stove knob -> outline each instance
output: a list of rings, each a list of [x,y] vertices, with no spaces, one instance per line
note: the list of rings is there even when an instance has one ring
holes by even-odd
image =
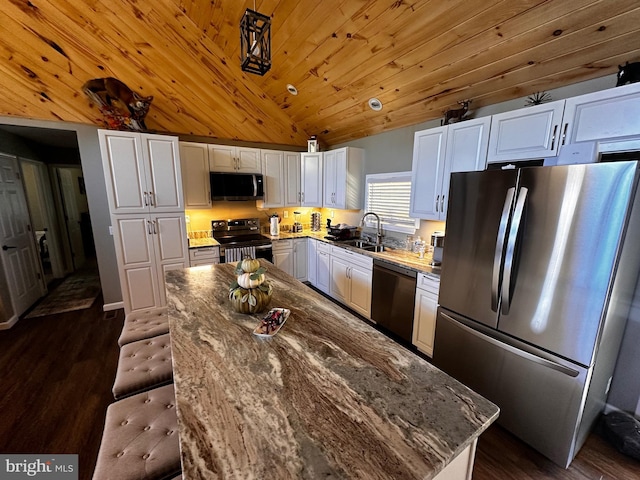
[[[221,222],[219,222],[219,226],[221,227],[225,227],[226,223],[223,221]]]

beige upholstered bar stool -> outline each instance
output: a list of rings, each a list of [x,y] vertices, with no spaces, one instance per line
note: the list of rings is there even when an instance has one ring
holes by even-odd
[[[171,382],[173,377],[170,336],[169,333],[125,344],[121,347],[116,376],[112,390],[116,400]]]
[[[120,400],[108,406],[102,440],[94,473],[93,480],[157,480],[172,479],[181,473],[178,426],[175,405],[175,395],[173,383]]]
[[[133,312],[126,315],[122,332],[119,338],[118,343],[120,346],[143,339],[152,337],[163,334],[169,333],[169,326],[166,308],[161,310],[138,312]]]

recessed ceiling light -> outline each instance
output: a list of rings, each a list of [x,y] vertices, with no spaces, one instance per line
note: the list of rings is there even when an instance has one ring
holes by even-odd
[[[298,93],[296,87],[291,84],[287,84],[286,89],[287,87],[287,91],[293,95],[297,95]]]
[[[382,103],[379,99],[375,98],[371,98],[368,100],[368,104],[371,109],[375,111],[379,111],[382,110]]]

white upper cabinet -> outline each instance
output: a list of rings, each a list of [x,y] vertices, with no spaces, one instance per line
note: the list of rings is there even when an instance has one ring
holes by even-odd
[[[180,148],[181,170],[186,209],[210,208],[211,204],[208,149],[206,144],[184,142],[180,142]]]
[[[160,212],[173,212],[184,209],[178,140],[176,137],[129,132],[98,130],[110,210],[112,214]]]
[[[265,185],[265,196],[263,206],[264,208],[287,207],[300,206],[300,154],[295,152],[278,151],[270,150],[261,150],[262,164],[262,169]]]
[[[622,137],[640,137],[640,82],[611,89],[583,95],[566,100],[562,133],[562,145],[580,142],[613,139],[618,139]]]
[[[565,100],[528,107],[514,111],[493,115],[491,122],[491,131],[487,158],[487,162],[505,162],[514,160],[537,159],[556,156],[561,138],[561,129]]]
[[[243,147],[230,146],[209,144],[209,171],[216,172],[247,173],[262,173],[260,149]]]
[[[262,164],[262,170],[264,178],[264,201],[263,206],[266,208],[284,207],[286,193],[284,152],[280,151],[266,150],[261,150]]]
[[[361,209],[363,205],[364,161],[364,149],[348,147],[324,152],[324,173],[323,206],[328,208],[347,209]]]
[[[447,126],[416,132],[414,136],[414,143],[412,169],[412,179],[410,211],[410,216],[414,218],[422,218],[435,220],[439,219],[439,213],[440,193],[444,168]]]
[[[450,174],[457,172],[482,171],[486,168],[491,117],[486,117],[453,124],[448,126],[443,177],[438,209],[438,220],[446,220],[450,179]]]
[[[323,153],[319,152],[315,153],[301,153],[301,205],[307,207],[322,207],[323,179]]]
[[[285,196],[284,207],[293,207],[301,205],[301,158],[300,153],[284,151],[285,191]]]
[[[450,178],[450,174],[455,172],[484,170],[486,163],[486,155],[491,121],[490,116],[466,121],[415,133],[412,174],[411,210],[410,215],[415,218],[434,220],[445,220],[446,216]]]

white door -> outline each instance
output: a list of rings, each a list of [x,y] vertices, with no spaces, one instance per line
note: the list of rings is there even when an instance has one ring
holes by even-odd
[[[189,209],[202,208],[211,208],[210,184],[209,169],[208,149],[206,144],[180,142],[181,175],[183,182],[183,189],[185,201],[185,208]]]
[[[440,220],[441,195],[442,183],[445,165],[445,155],[447,131],[447,126],[415,132],[414,140],[410,210],[410,216],[414,218],[421,218],[431,220]]]
[[[63,203],[64,214],[74,270],[82,267],[86,261],[82,236],[80,209],[83,207],[79,204],[83,201],[79,197],[78,178],[82,177],[82,170],[79,168],[66,168],[57,168],[58,181]],[[88,206],[83,210],[88,212]],[[84,199],[84,204],[86,204],[86,195]]]
[[[56,213],[56,209],[47,167],[44,163],[25,159],[20,159],[23,176],[23,182],[30,212],[31,212],[32,226],[36,234],[36,247],[39,252],[47,285],[49,280],[46,276],[50,275],[54,278],[63,278],[66,271],[61,242],[61,235]]]
[[[177,137],[157,135],[142,134],[143,157],[147,160],[145,164],[146,186],[149,206],[155,213],[184,210],[184,203],[182,191],[182,182],[180,168],[179,146]]]
[[[292,249],[286,249],[284,250],[273,251],[273,262],[275,266],[282,270],[290,275],[294,275],[293,253]]]
[[[345,148],[339,149],[335,151],[335,169],[334,192],[334,199],[333,203],[335,208],[342,209],[347,209],[347,171],[348,173],[347,156],[348,149],[346,146]]]
[[[445,159],[445,164],[442,187],[440,193],[440,203],[438,207],[439,219],[445,221],[446,217],[450,179],[450,174],[456,172],[481,171],[485,169],[486,163],[491,116],[448,125]]]
[[[336,173],[337,169],[336,158],[336,151],[329,151],[324,153],[323,158],[323,206],[329,208],[335,208],[336,203],[335,199],[336,185]]]
[[[156,307],[161,305],[161,301],[155,261],[153,225],[147,216],[112,216],[116,253],[119,258],[120,272],[120,277],[126,312]]]
[[[431,357],[433,354],[433,347],[435,334],[437,307],[437,294],[432,293],[421,289],[416,289],[413,334],[412,343],[421,351]]]
[[[23,187],[20,178],[18,160],[14,157],[0,154],[0,253],[8,283],[15,314],[19,316],[38,300],[46,291],[41,277],[33,233],[31,229],[29,214]]]
[[[317,255],[317,240],[308,237],[308,246],[307,259],[308,263],[307,272],[308,273],[307,278],[310,283],[315,286],[317,285],[317,266],[318,262]]]
[[[301,176],[302,198],[302,206],[313,207],[322,207],[323,173],[323,153],[301,153]]]
[[[349,274],[350,266],[347,261],[339,257],[331,256],[330,266],[331,264],[330,273],[331,280],[330,285],[330,295],[335,298],[347,304],[349,303],[350,295],[350,283]]]
[[[261,154],[262,158],[262,169],[264,180],[264,208],[284,207],[285,195],[285,180],[284,155],[282,151],[262,150]]]
[[[307,238],[303,238],[299,239],[294,239],[293,242],[294,272],[293,276],[300,281],[307,281],[308,275],[308,245]]]
[[[358,312],[367,318],[371,318],[371,306],[372,284],[372,270],[363,269],[357,266],[350,267],[349,275],[351,283],[351,307]]]
[[[236,147],[232,146],[218,145],[208,145],[209,153],[209,170],[212,172],[236,172],[236,159],[235,155],[236,151]]]
[[[545,104],[528,107],[514,111],[493,115],[491,122],[491,130],[487,158],[488,162],[506,162],[522,159],[539,159],[556,156],[562,135],[560,128],[562,122],[565,100]]]
[[[562,132],[562,145],[579,142],[594,141],[627,137],[638,137],[640,130],[640,82],[575,97],[566,100]]]
[[[318,249],[317,256],[317,273],[316,271],[317,277],[316,287],[325,293],[329,294],[330,292],[331,277],[330,270],[330,254],[326,252],[320,251]]]
[[[285,206],[292,207],[299,206],[301,203],[301,162],[299,153],[288,152],[284,152],[286,186],[285,191]]]
[[[238,173],[262,173],[261,166],[260,149],[237,147],[237,169]]]
[[[140,134],[131,132],[118,132],[103,130],[98,131],[103,163],[107,192],[111,213],[148,213],[149,203],[143,154]]]

